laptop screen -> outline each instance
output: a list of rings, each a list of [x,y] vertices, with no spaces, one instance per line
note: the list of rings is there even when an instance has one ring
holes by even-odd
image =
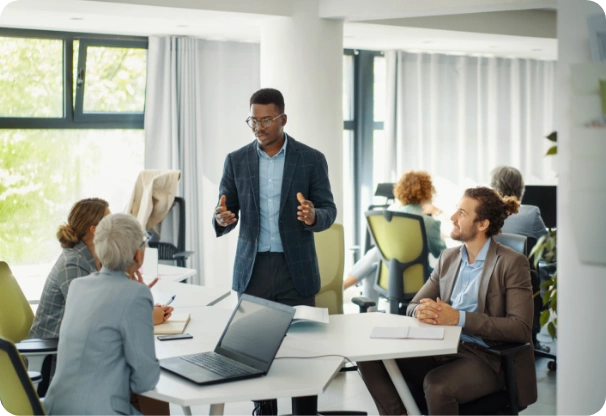
[[[242,295],[239,303],[219,342],[215,351],[259,369],[267,371],[272,363],[292,320],[294,313],[294,308],[261,299]]]

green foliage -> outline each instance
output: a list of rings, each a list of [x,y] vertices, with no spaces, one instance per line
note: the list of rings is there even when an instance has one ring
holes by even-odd
[[[555,131],[545,137],[548,139],[548,140],[554,143],[557,143],[557,132]],[[552,155],[556,155],[557,153],[557,144],[548,149],[546,156]]]
[[[540,286],[544,291],[542,295],[542,304],[544,308],[540,316],[540,327],[547,325],[548,332],[552,338],[557,338],[557,318],[550,322],[550,316],[557,316],[557,271],[550,275],[550,279],[543,282]],[[550,231],[550,233],[540,238],[532,250],[530,256],[533,260],[536,269],[540,260],[543,259],[548,263],[556,263],[557,259],[557,255],[556,251],[557,245],[557,235],[556,231]],[[534,294],[537,296],[541,293]]]
[[[96,190],[83,189],[83,180],[101,171],[100,162],[101,147],[105,144],[123,141],[127,147],[135,134],[128,132],[116,136],[115,131],[67,130],[0,130],[0,259],[15,264],[48,262],[59,246],[55,236],[59,225],[67,220],[69,209],[83,194],[94,195]],[[0,117],[63,117],[63,44],[61,40],[9,38],[0,36]],[[92,84],[87,95],[101,111],[142,111],[145,95],[146,51],[141,49],[89,48],[103,50],[100,55],[94,53],[90,55],[91,77],[86,80]],[[124,170],[124,165],[113,169]]]

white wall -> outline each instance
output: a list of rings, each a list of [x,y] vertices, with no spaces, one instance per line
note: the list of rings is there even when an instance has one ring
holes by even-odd
[[[570,181],[570,171],[574,166],[571,157],[572,147],[580,145],[570,133],[570,94],[569,90],[570,64],[590,61],[586,18],[588,14],[599,12],[600,8],[596,4],[582,0],[558,0],[559,77],[557,89],[559,122],[558,129],[560,167],[558,197],[558,340],[557,412],[562,415],[577,414],[594,414],[604,406],[606,391],[604,384],[606,365],[606,334],[604,330],[604,300],[606,296],[606,267],[580,263],[574,238],[572,217],[578,214],[578,208],[568,195],[577,184]],[[604,215],[602,206],[595,206],[595,215]],[[595,182],[603,182],[605,178],[594,177]],[[593,222],[590,216],[582,220],[588,223]],[[601,158],[606,163],[606,153]]]

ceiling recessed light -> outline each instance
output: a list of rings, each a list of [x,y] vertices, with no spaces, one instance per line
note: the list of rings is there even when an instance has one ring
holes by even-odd
[[[81,20],[85,20],[81,17],[71,17],[70,20],[78,21]]]

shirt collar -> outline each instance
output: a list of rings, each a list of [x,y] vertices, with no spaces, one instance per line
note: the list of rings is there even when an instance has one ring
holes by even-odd
[[[482,262],[478,265],[482,265],[486,258],[487,254],[492,238],[488,238],[487,240],[478,254],[474,263],[474,265],[479,262]],[[462,255],[462,260],[469,264],[469,262],[467,250],[465,244],[463,244],[460,249],[461,257]]]
[[[287,147],[288,139],[288,137],[286,133],[284,133],[284,142],[282,147],[279,152],[275,154],[272,158],[277,156],[281,154],[282,152],[284,155]],[[259,155],[259,156],[264,157],[268,159],[271,159],[265,152],[261,150],[259,143],[257,141],[257,151]]]

